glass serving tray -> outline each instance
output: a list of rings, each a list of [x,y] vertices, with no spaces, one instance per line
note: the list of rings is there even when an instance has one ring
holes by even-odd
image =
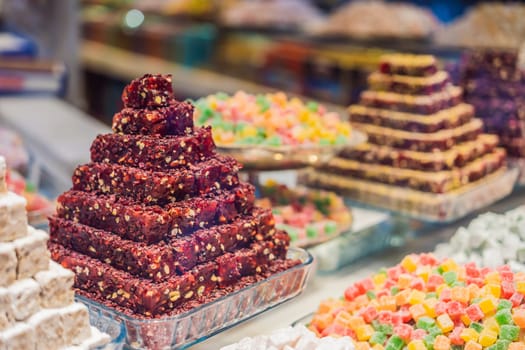
[[[443,194],[427,193],[405,188],[328,174],[317,173],[310,168],[300,174],[300,183],[310,186],[336,191],[358,202],[384,209],[422,221],[433,223],[446,223],[455,221],[477,210],[487,206],[505,197],[511,193],[519,173],[518,169],[502,169],[480,180],[467,185],[458,190]]]
[[[339,236],[309,249],[315,258],[318,271],[323,272],[332,272],[357,260],[363,257],[390,247],[393,236],[393,229],[390,214],[378,211],[354,207],[352,209],[354,220],[351,228]]]
[[[305,146],[281,146],[277,147],[258,145],[217,145],[219,152],[233,157],[243,165],[243,170],[251,171],[260,170],[272,170],[295,169],[313,165],[326,161],[345,148],[354,147],[368,140],[365,134],[354,129],[352,132],[347,144],[334,146],[333,145],[323,146],[317,146],[313,145]]]
[[[81,296],[77,296],[78,300],[82,302],[88,307],[93,324],[102,330],[112,325],[121,325],[124,329],[125,344],[124,349],[149,349],[153,350],[174,349],[184,349],[232,327],[261,313],[269,310],[299,295],[304,288],[312,266],[313,258],[307,251],[297,248],[289,248],[287,258],[301,260],[300,264],[247,287],[181,314],[174,316],[156,319],[142,319],[133,317]]]
[[[521,187],[525,186],[525,158],[507,158],[507,163],[510,168],[518,169],[519,173],[518,180],[517,178],[516,185]]]

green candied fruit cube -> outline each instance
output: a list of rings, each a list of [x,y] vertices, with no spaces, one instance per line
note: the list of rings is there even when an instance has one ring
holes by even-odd
[[[405,344],[404,345],[404,341],[400,337],[396,335],[392,335],[388,341],[386,345],[385,350],[401,350]]]
[[[435,292],[429,292],[425,297],[425,299],[438,298],[438,294]]]
[[[417,328],[423,329],[427,331],[433,326],[435,325],[435,321],[433,318],[425,316],[419,318],[416,324]]]
[[[438,266],[436,270],[437,273],[441,275],[445,274],[444,273],[444,268],[443,270],[442,266]]]
[[[457,281],[457,273],[453,271],[448,271],[443,273],[443,278],[446,284],[450,286]]]
[[[495,344],[492,345],[485,348],[483,349],[488,350],[497,350],[497,345]]]
[[[306,227],[306,234],[308,238],[314,238],[318,236],[318,232],[316,228],[313,226],[310,225]]]
[[[366,294],[366,295],[370,300],[375,299],[376,299],[376,293],[374,291],[370,290],[371,291],[367,291]]]
[[[513,305],[512,302],[506,299],[501,299],[498,305],[497,310],[508,309],[512,309]]]
[[[340,135],[339,134],[336,138],[335,143],[337,145],[343,145],[347,144],[349,139],[348,136]]]
[[[328,222],[327,222],[324,227],[324,230],[327,235],[332,235],[336,233],[337,233],[337,223],[332,221]]]
[[[270,101],[263,95],[257,95],[256,99],[256,103],[259,107],[260,108],[260,112],[263,113],[270,109],[271,105]]]
[[[479,298],[474,298],[471,300],[471,304],[477,304],[483,299],[481,298],[477,297]]]
[[[215,97],[219,100],[226,100],[230,97],[229,96],[227,93],[222,92],[219,92],[215,94]]]
[[[503,325],[500,327],[499,338],[502,340],[513,341],[517,340],[520,332],[520,327],[506,324],[507,325]]]
[[[507,350],[511,342],[510,340],[506,340],[500,339],[494,345],[492,345],[496,347],[496,350]]]
[[[306,105],[307,109],[308,109],[313,112],[317,112],[319,105],[319,104],[313,101],[308,101]]]
[[[469,327],[473,329],[477,331],[476,332],[480,333],[484,328],[485,327],[481,324],[476,322],[472,322]]]
[[[435,338],[433,335],[427,334],[423,339],[423,341],[425,345],[428,350],[432,350],[434,349],[433,345],[435,340]]]
[[[378,344],[383,345],[387,339],[387,335],[385,333],[379,332],[375,331],[377,332],[374,332],[369,340],[369,343],[373,345]]]
[[[497,322],[500,326],[502,325],[513,324],[513,321],[511,311],[507,309],[503,309],[498,311],[497,311],[495,315],[495,318]]]
[[[435,325],[431,327],[427,330],[429,334],[430,335],[435,336],[440,335],[442,334],[442,330],[436,325]]]
[[[381,274],[387,275],[387,269],[383,267],[384,268],[382,268],[376,273]]]
[[[395,286],[391,288],[391,295],[393,295],[393,296],[399,293],[400,290],[399,289],[397,286]]]
[[[465,282],[461,281],[456,281],[452,283],[451,286],[452,287],[464,287],[466,286]]]
[[[379,327],[378,331],[380,331],[388,335],[392,335],[394,331],[393,326],[388,324],[383,324]]]

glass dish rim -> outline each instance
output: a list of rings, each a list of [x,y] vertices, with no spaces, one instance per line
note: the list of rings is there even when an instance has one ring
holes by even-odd
[[[122,321],[144,323],[152,324],[157,323],[162,323],[180,320],[193,315],[212,305],[233,297],[250,289],[266,283],[271,280],[279,278],[283,275],[312,265],[314,258],[312,254],[308,250],[296,247],[290,247],[289,250],[304,256],[300,264],[293,266],[290,268],[270,276],[270,277],[247,286],[229,294],[224,295],[212,301],[212,302],[201,305],[188,311],[177,315],[151,319],[141,318],[134,317],[126,314],[121,311],[111,308],[103,304],[88,298],[82,295],[76,294],[75,297],[82,302],[103,309],[107,312],[111,313]]]

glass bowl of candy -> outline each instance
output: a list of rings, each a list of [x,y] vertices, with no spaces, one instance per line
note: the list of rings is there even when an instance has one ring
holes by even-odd
[[[276,227],[287,231],[292,239],[291,244],[300,247],[307,247],[324,242],[338,236],[351,228],[353,220],[351,209],[345,205],[343,198],[333,192],[309,189],[302,187],[291,189],[284,185],[270,180],[259,188],[261,196],[257,201],[257,205],[266,208],[271,208],[276,222]]]
[[[312,101],[305,102],[295,97],[290,97],[281,92],[255,95],[240,91],[232,95],[219,93],[205,97],[195,101],[195,121],[197,125],[212,125],[214,133],[214,139],[220,152],[228,154],[240,161],[246,170],[271,170],[299,168],[325,161],[344,148],[354,146],[367,140],[365,135],[351,128],[350,124],[338,113],[330,111],[323,105]]]

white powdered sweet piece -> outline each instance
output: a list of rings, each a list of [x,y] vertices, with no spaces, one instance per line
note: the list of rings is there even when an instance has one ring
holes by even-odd
[[[17,272],[17,259],[14,245],[10,243],[0,243],[0,287],[5,287],[11,284],[16,280]]]
[[[62,348],[66,345],[64,334],[64,325],[61,318],[60,309],[43,309],[32,316],[27,322],[31,326],[35,329],[35,334],[38,341],[38,350],[54,350]]]
[[[4,193],[7,192],[6,175],[6,162],[4,157],[0,156],[0,193]]]
[[[23,323],[17,323],[12,327],[0,333],[0,349],[3,350],[36,349],[37,339],[35,333],[34,328],[27,324]]]
[[[92,350],[104,345],[110,342],[110,338],[107,334],[100,332],[96,327],[91,327],[91,336],[82,343],[78,345],[69,346],[62,349],[65,350]]]
[[[40,284],[40,305],[44,308],[54,308],[63,307],[72,304],[74,301],[74,293],[73,289],[74,277],[74,273],[67,269],[52,261],[50,261],[48,270],[38,272],[33,278]]]
[[[29,227],[29,235],[23,238],[21,238],[13,242],[15,247],[18,261],[17,274],[17,279],[32,277],[40,271],[46,270],[49,267],[50,255],[47,249],[47,243],[49,236],[43,231]]]
[[[9,286],[8,291],[14,318],[18,321],[23,321],[40,310],[40,304],[39,300],[40,288],[37,282],[32,279],[25,279],[16,282]]]
[[[0,331],[6,330],[6,329],[14,324],[14,320],[13,309],[12,311],[10,296],[8,290],[4,288],[0,288]]]
[[[221,348],[221,350],[355,350],[354,342],[348,337],[336,338],[329,337],[319,338],[312,332],[303,326],[297,326],[278,330],[268,335],[263,335],[251,338],[245,338],[237,343]]]
[[[0,242],[8,242],[27,235],[27,230],[26,199],[11,192],[6,193],[0,193]]]
[[[448,243],[440,244],[436,247],[435,254],[440,257],[451,257],[459,263],[473,262],[480,266],[494,268],[506,264],[510,266],[514,271],[525,271],[525,206],[522,206],[503,214],[488,213],[481,215],[475,219],[466,227],[459,228],[455,234]]]
[[[58,309],[59,311],[61,321],[64,326],[64,331],[65,343],[71,345],[79,345],[91,336],[91,327],[89,321],[89,313],[87,307],[80,303],[74,303],[64,308]]]

